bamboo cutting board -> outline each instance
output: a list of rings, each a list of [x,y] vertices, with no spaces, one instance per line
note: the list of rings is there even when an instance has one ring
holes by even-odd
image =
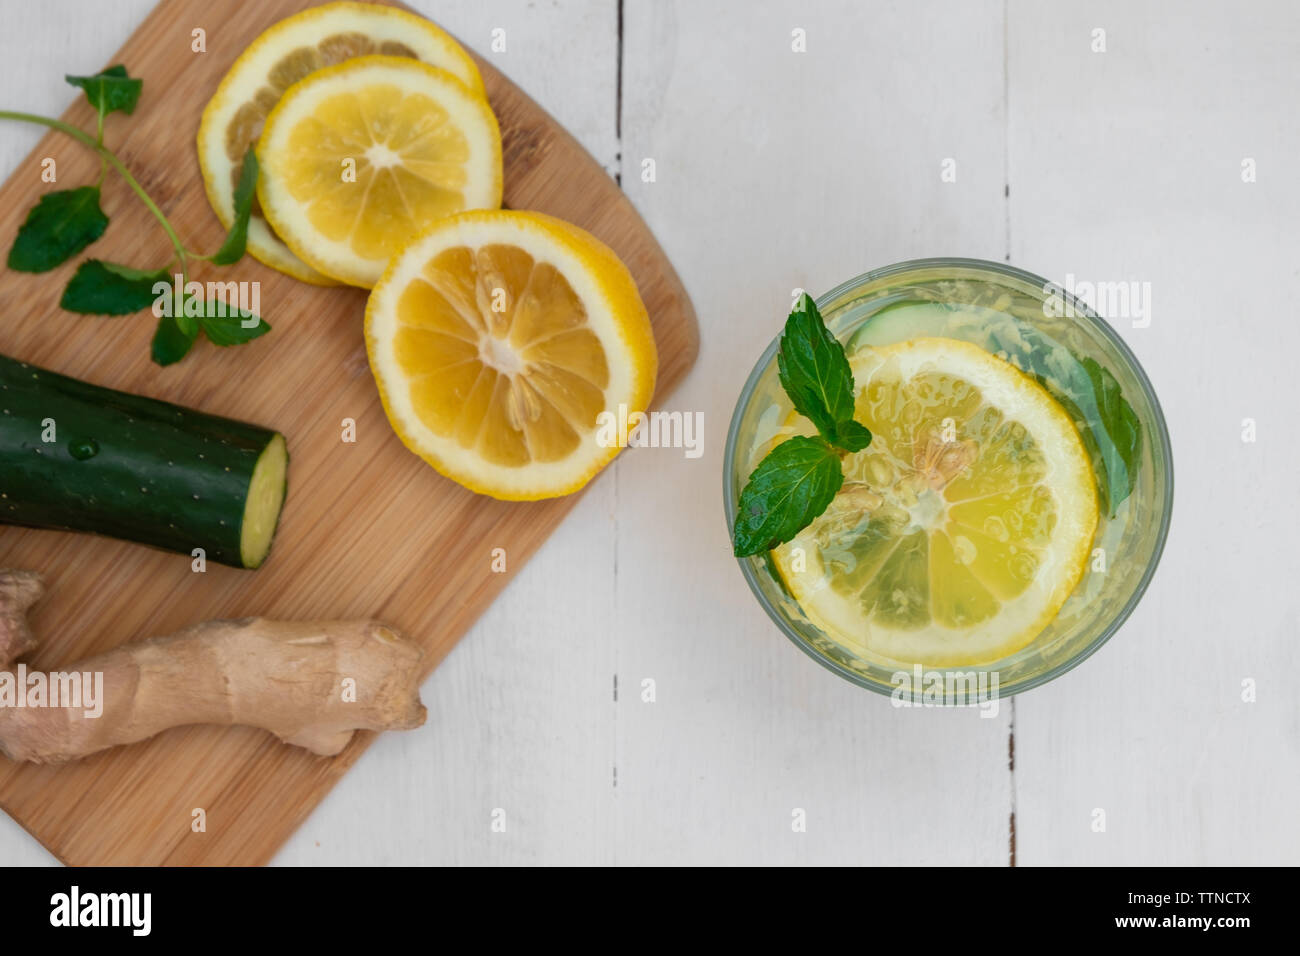
[[[306,286],[246,258],[235,266],[192,276],[260,281],[262,310],[274,331],[248,346],[222,350],[202,341],[184,361],[164,370],[150,363],[151,315],[109,319],[65,313],[57,305],[61,289],[84,254],[142,266],[165,262],[170,250],[158,226],[126,186],[109,175],[102,203],[112,222],[104,238],[71,263],[40,277],[0,270],[0,352],[62,373],[275,428],[285,434],[292,456],[286,505],[270,560],[256,573],[211,565],[195,574],[187,558],[97,537],[0,526],[0,566],[36,570],[46,577],[47,595],[31,612],[40,645],[28,665],[51,670],[133,639],[169,633],[201,620],[256,615],[286,619],[379,618],[422,643],[430,672],[574,505],[575,497],[536,503],[503,503],[464,491],[406,451],[387,424],[367,363],[362,332],[363,290]],[[336,758],[317,758],[251,728],[188,727],[68,765],[44,767],[0,761],[0,805],[60,859],[70,864],[265,864],[374,737],[362,733]],[[190,248],[215,249],[224,234],[205,198],[193,142],[201,111],[227,68],[258,32],[309,4],[287,0],[247,4],[234,0],[163,0],[113,59],[145,82],[136,114],[109,118],[108,142],[168,215]],[[672,267],[634,209],[610,177],[551,117],[487,63],[478,61],[503,134],[506,206],[549,212],[584,227],[611,245],[632,270],[651,316],[661,357],[657,400],[678,383],[694,362],[699,342],[693,309]],[[7,249],[21,221],[43,191],[94,182],[99,163],[90,152],[62,135],[46,136],[0,190],[0,243]],[[83,128],[93,129],[93,113],[82,99],[62,117]],[[58,185],[39,181],[44,157],[57,160]],[[206,27],[207,52],[191,53],[191,30]],[[493,548],[505,548],[508,572],[491,571]],[[206,810],[207,832],[191,832],[193,809]],[[356,443],[341,441],[344,418],[356,421]]]

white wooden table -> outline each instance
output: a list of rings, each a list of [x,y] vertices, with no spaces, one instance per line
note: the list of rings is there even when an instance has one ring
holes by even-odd
[[[679,0],[519,0],[425,0],[413,3],[494,62],[559,118],[622,183],[677,265],[701,316],[700,364],[668,406],[705,414],[704,456],[644,448],[620,459],[424,687],[428,725],[379,739],[276,859],[281,864],[417,863],[1300,863],[1300,705],[1292,687],[1300,665],[1300,590],[1296,582],[1300,301],[1300,10],[1288,0],[1088,3]],[[1150,327],[1118,327],[1149,372],[1164,405],[1176,451],[1176,516],[1162,565],[1145,600],[1119,634],[1080,669],[1007,705],[993,721],[969,711],[900,710],[817,667],[769,625],[730,557],[720,478],[724,430],[745,375],[780,325],[792,287],[817,291],[886,262],[936,254],[1004,259],[1051,278],[1151,282]],[[74,96],[61,74],[99,69],[147,12],[154,0],[6,2],[0,8],[0,103],[57,115]],[[0,864],[54,862],[8,818],[0,817]],[[39,138],[35,128],[0,128],[0,174],[7,176]],[[493,29],[505,29],[506,52],[490,52]],[[1244,418],[1257,422],[1257,442],[1241,441]],[[643,159],[654,159],[655,181],[642,182]],[[791,828],[795,809],[806,812],[806,833]],[[1256,702],[1242,701],[1244,680],[1256,684]],[[1253,160],[1257,181],[1243,182],[1243,161]],[[506,832],[492,830],[495,810],[505,810]],[[955,159],[955,183],[940,174]]]

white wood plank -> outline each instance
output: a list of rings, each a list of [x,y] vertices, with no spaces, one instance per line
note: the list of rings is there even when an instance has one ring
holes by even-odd
[[[624,32],[623,183],[681,272],[700,315],[703,345],[699,365],[668,404],[675,409],[705,413],[704,455],[688,461],[680,450],[640,449],[619,460],[618,473],[618,861],[629,863],[1007,863],[1009,838],[1008,708],[995,720],[970,712],[905,711],[824,671],[781,636],[752,598],[731,555],[720,485],[725,432],[741,385],[761,351],[781,327],[794,286],[820,291],[868,269],[910,257],[948,253],[1002,258],[1006,245],[1003,209],[1002,24],[1000,3],[876,4],[766,0],[755,3],[679,3],[627,4]],[[957,158],[957,183],[940,182],[943,158]],[[656,680],[656,703],[642,703],[639,692],[644,677]],[[656,161],[656,182],[643,183],[638,173],[646,156]],[[806,30],[807,53],[792,53],[792,29]],[[807,833],[792,833],[793,809],[807,811]]]
[[[5,80],[0,95],[0,108],[23,111],[57,117],[82,93],[64,82],[64,74],[89,74],[99,71],[155,5],[153,0],[123,0],[109,4],[94,4],[81,0],[49,0],[41,5],[12,3],[0,5],[0,49],[6,57],[0,69]],[[0,170],[6,178],[47,132],[43,127],[6,121],[0,127]],[[40,168],[33,170],[33,183],[39,183]]]
[[[1300,732],[1291,679],[1300,664],[1296,638],[1300,614],[1287,540],[1300,526],[1295,490],[1300,457],[1292,426],[1299,396],[1293,358],[1300,349],[1300,329],[1293,316],[1297,283],[1295,230],[1300,194],[1294,170],[1300,136],[1290,118],[1300,94],[1300,13],[1288,2],[1042,5],[1012,2],[1009,33],[1011,234],[1014,261],[1054,279],[1137,280],[1152,283],[1151,327],[1116,324],[1150,373],[1165,409],[1176,450],[1176,515],[1164,560],[1143,605],[1110,644],[1078,670],[1018,701],[1016,735],[1019,856],[1024,863],[1295,863],[1300,843],[1293,798],[1300,787]],[[1258,162],[1258,182],[1242,183],[1240,162],[1250,156]],[[1241,420],[1258,420],[1258,443],[1241,442]],[[1242,703],[1241,681],[1258,681],[1258,703]],[[1092,29],[1105,28],[1107,51],[1092,53]],[[1106,811],[1106,832],[1092,832],[1095,808]]]

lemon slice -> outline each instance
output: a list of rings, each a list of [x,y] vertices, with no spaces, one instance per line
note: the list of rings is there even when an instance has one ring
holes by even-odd
[[[368,55],[317,71],[291,87],[268,117],[257,150],[262,172],[256,190],[266,218],[297,256],[321,273],[353,285],[372,287],[393,255],[414,236],[438,219],[469,209],[498,207],[502,196],[502,156],[498,125],[489,105],[446,72],[411,59]]]
[[[208,197],[222,224],[228,229],[234,217],[233,195],[248,147],[257,141],[267,116],[290,85],[317,70],[357,56],[376,54],[400,56],[418,60],[451,73],[476,95],[484,95],[482,80],[472,59],[453,38],[424,18],[398,8],[365,3],[339,2],[315,7],[280,21],[261,34],[233,64],[205,109],[198,135],[199,161]],[[299,259],[274,233],[255,204],[248,235],[248,251],[264,263],[301,280],[317,284],[335,283]]]
[[[539,213],[508,211],[468,212],[439,222],[394,259],[369,298],[365,325],[368,355],[389,420],[405,444],[443,474],[474,491],[502,499],[529,500],[558,496],[578,490],[615,456],[652,396],[658,359],[649,320],[631,275],[610,249],[579,228]]]
[[[867,449],[844,458],[845,485],[824,514],[772,555],[788,587],[811,621],[849,649],[909,664],[949,666],[992,664],[1029,644],[1054,617],[1084,573],[1098,518],[1094,477],[1086,450],[1069,416],[1040,386],[1012,366],[966,341],[923,337],[883,348],[860,348],[850,357],[857,392],[855,415],[875,436]]]

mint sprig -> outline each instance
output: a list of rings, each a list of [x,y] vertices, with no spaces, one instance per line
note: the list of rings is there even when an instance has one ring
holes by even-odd
[[[796,436],[777,445],[759,462],[741,493],[733,531],[733,552],[738,557],[757,555],[791,539],[825,511],[843,485],[842,456],[865,449],[872,439],[869,429],[853,419],[855,390],[852,372],[842,345],[828,330],[812,298],[804,292],[791,312],[778,345],[778,378],[797,411],[816,425],[818,436]]]
[[[0,118],[28,122],[60,131],[93,150],[100,158],[100,175],[96,184],[48,192],[39,199],[20,228],[7,258],[9,268],[26,272],[47,272],[68,261],[102,236],[110,222],[100,206],[102,184],[111,166],[155,217],[171,242],[173,255],[169,262],[156,268],[142,269],[95,259],[83,261],[64,290],[59,305],[77,313],[119,316],[150,309],[155,304],[154,283],[171,278],[173,268],[179,274],[181,289],[187,286],[191,262],[206,260],[223,267],[243,258],[259,167],[250,147],[234,197],[234,219],[223,244],[215,253],[204,255],[186,249],[167,217],[118,157],[104,145],[105,117],[114,112],[132,115],[142,94],[142,80],[128,76],[125,66],[117,65],[92,76],[65,76],[67,82],[83,90],[97,117],[95,135],[57,119],[21,112],[0,110]],[[255,324],[243,324],[253,318],[222,314],[209,303],[195,316],[182,314],[160,318],[151,353],[156,363],[169,364],[183,358],[201,331],[215,344],[223,346],[242,344],[265,333],[271,327],[258,318]]]

